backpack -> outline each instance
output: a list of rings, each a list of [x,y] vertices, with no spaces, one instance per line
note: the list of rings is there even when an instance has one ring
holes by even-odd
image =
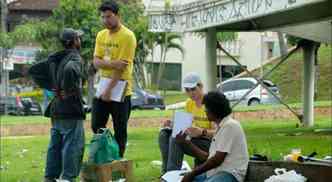
[[[29,74],[32,78],[35,83],[40,87],[44,89],[51,90],[53,89],[53,85],[54,81],[51,75],[51,67],[55,66],[54,65],[54,61],[51,65],[51,61],[48,59],[43,61],[42,61],[35,64],[30,67],[28,71]]]
[[[67,54],[62,56],[56,53],[56,54],[51,55],[47,60],[44,60],[33,65],[29,68],[28,73],[32,78],[35,83],[40,87],[47,90],[54,91],[57,87],[57,74],[59,65],[68,63],[68,58],[72,56],[72,53]]]
[[[71,53],[64,55],[63,53],[61,57],[61,55],[56,53],[56,54],[51,55],[47,60],[44,60],[33,65],[29,68],[28,73],[32,78],[35,83],[40,87],[47,90],[55,92],[57,92],[58,84],[57,78],[59,73],[58,72],[58,67],[62,66],[68,63],[69,62],[67,58],[68,58],[73,55]],[[46,109],[45,108],[44,116],[49,117],[50,117],[51,113],[50,109],[55,97],[53,97],[53,98],[49,103]]]

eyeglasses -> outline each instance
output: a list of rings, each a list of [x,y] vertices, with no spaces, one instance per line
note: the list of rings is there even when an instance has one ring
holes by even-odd
[[[194,88],[185,88],[185,91],[188,92],[192,92],[196,90],[196,87],[192,87]]]

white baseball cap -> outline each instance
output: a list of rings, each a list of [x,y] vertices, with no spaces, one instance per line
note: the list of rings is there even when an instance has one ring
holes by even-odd
[[[191,72],[187,74],[184,78],[182,84],[183,88],[192,88],[196,87],[200,82],[201,84],[201,80],[199,75],[195,72]]]

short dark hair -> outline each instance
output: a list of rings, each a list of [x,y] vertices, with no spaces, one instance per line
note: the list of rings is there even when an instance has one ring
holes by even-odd
[[[105,1],[100,5],[99,10],[99,11],[104,12],[108,10],[113,12],[113,13],[117,15],[119,11],[119,7],[118,3],[113,0],[109,1]]]
[[[62,45],[65,49],[69,49],[73,48],[74,42],[76,40],[72,40],[66,41],[61,40]],[[78,36],[77,38],[79,38]]]
[[[215,115],[217,118],[222,119],[229,115],[232,111],[232,109],[230,106],[229,100],[228,100],[224,94],[218,91],[211,91],[204,95],[203,102],[207,111]]]

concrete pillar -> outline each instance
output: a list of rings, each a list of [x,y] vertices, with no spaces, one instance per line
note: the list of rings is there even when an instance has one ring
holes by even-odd
[[[216,38],[216,29],[214,28],[209,28],[206,33],[206,60],[204,61],[206,65],[206,71],[203,73],[206,74],[207,82],[207,83],[205,86],[206,89],[204,90],[208,91],[215,90],[216,88],[217,75],[217,71],[216,48],[217,39]]]
[[[307,40],[303,45],[304,65],[304,82],[303,91],[303,120],[302,120],[305,127],[312,127],[314,124],[314,98],[315,70],[315,50],[317,45],[315,42]]]

